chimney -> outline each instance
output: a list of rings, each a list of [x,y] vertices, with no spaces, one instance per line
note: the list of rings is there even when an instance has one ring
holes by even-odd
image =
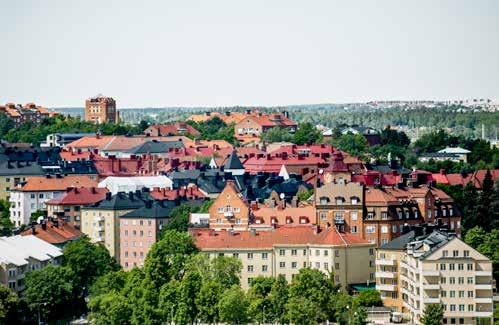
[[[106,192],[106,200],[109,201],[110,201],[112,197],[112,193],[110,192]]]
[[[47,227],[46,220],[42,220],[41,222],[41,226],[44,231],[46,231]]]
[[[148,209],[152,208],[152,205],[153,201],[151,200],[147,200],[145,203],[146,208]]]

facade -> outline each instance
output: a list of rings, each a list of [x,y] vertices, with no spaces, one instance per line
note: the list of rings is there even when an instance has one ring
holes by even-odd
[[[247,229],[250,219],[250,213],[249,206],[240,193],[234,181],[228,180],[225,187],[218,197],[209,209],[210,218],[209,220],[210,228],[217,230],[227,229],[239,230],[243,230]]]
[[[159,234],[163,227],[168,221],[172,210],[175,206],[175,202],[171,201],[146,201],[144,207],[138,209],[125,214],[119,217],[120,229],[120,265],[127,271],[135,267],[143,267],[145,258],[151,247],[159,238]]]
[[[235,137],[239,140],[245,141],[252,138],[259,138],[264,133],[273,128],[278,127],[284,128],[293,133],[297,128],[297,123],[289,119],[287,112],[283,113],[275,113],[267,114],[259,112],[248,112],[235,126]]]
[[[42,167],[37,164],[33,162],[23,161],[13,161],[7,160],[1,161],[0,159],[0,199],[9,201],[10,197],[10,191],[26,180],[27,177],[44,175],[45,173]]]
[[[380,291],[385,304],[410,315],[411,320],[416,324],[420,324],[420,319],[427,304],[439,304],[444,306],[444,324],[476,324],[484,321],[490,324],[492,320],[493,308],[493,289],[492,262],[452,234],[440,231],[435,231],[428,235],[419,236],[409,233],[396,244],[388,244],[380,249],[377,254],[376,288]]]
[[[0,237],[0,285],[4,285],[8,287],[15,293],[21,293],[25,288],[25,278],[26,274],[32,271],[40,269],[48,265],[60,265],[62,257],[62,250],[32,235],[22,236],[17,236],[8,237]]]
[[[272,231],[258,231],[254,230],[242,231],[215,231],[211,229],[191,229],[195,244],[202,252],[207,253],[210,257],[227,256],[239,258],[242,262],[241,283],[243,288],[248,288],[253,278],[260,276],[271,276],[275,277],[282,274],[289,283],[301,268],[309,267],[318,269],[326,273],[334,272],[334,281],[346,289],[352,284],[363,283],[374,280],[374,245],[367,242],[355,235],[340,233],[333,227],[326,229],[321,229],[311,225],[303,225],[301,226],[286,226],[278,227]]]
[[[164,136],[185,135],[190,135],[196,137],[200,135],[200,132],[190,125],[184,122],[178,122],[176,123],[165,124],[159,125],[152,125],[147,128],[143,133],[150,136]]]
[[[317,217],[315,222],[321,226],[332,225],[336,226],[338,230],[348,232],[354,234],[362,234],[363,226],[364,188],[362,184],[350,182],[340,179],[338,182],[334,181],[326,184],[316,189],[315,202],[315,206],[317,210]]]
[[[81,211],[83,206],[94,204],[104,199],[108,191],[106,188],[88,187],[90,188],[85,187],[77,188],[72,187],[65,190],[67,191],[57,198],[50,199],[44,203],[47,209],[47,216],[59,219],[78,229],[81,229]]]
[[[134,210],[144,207],[146,201],[150,199],[150,195],[146,192],[129,192],[128,193],[120,192],[114,195],[107,191],[105,199],[93,205],[83,207],[81,215],[81,231],[89,237],[92,242],[102,243],[109,251],[111,256],[115,257],[119,262],[120,256],[120,216],[124,215]]]
[[[16,227],[30,223],[31,214],[39,210],[45,211],[46,207],[45,203],[49,200],[62,196],[69,187],[97,187],[96,181],[87,176],[63,176],[59,175],[55,176],[47,175],[45,176],[35,176],[26,178],[25,184],[19,184],[16,188],[11,190],[11,194],[9,199],[10,205],[10,218]]]
[[[87,99],[85,103],[85,121],[93,122],[97,124],[106,123],[119,123],[119,116],[118,111],[116,107],[116,103],[114,99],[110,97],[105,97],[99,94],[98,96]]]

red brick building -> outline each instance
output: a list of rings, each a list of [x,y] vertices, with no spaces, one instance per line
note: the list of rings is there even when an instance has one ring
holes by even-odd
[[[85,121],[93,122],[97,124],[104,123],[119,123],[119,115],[116,106],[116,102],[113,98],[109,97],[105,97],[99,94],[98,96],[87,99],[85,103]]]

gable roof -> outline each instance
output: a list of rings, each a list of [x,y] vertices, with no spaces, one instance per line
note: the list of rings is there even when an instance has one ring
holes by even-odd
[[[14,190],[26,192],[29,191],[64,191],[68,188],[73,187],[97,187],[97,182],[89,177],[87,176],[67,175],[69,176],[53,176],[48,175],[44,176],[33,176],[26,178],[25,184],[19,187]]]
[[[161,153],[167,153],[170,149],[175,148],[184,148],[184,145],[182,141],[163,141],[151,140],[153,141],[148,141],[138,145],[132,148],[125,151],[125,152],[133,154]]]
[[[145,205],[142,207],[128,213],[119,218],[155,218],[153,219],[162,218],[169,218],[173,209],[176,205],[174,201],[169,201],[163,200],[161,201],[146,201]]]
[[[75,240],[81,237],[82,233],[76,228],[61,220],[56,223],[49,220],[45,220],[46,224],[46,228],[44,230],[42,225],[38,224],[26,230],[21,233],[22,236],[26,236],[33,235],[42,240],[48,243],[53,244],[63,244],[69,241]]]
[[[225,163],[224,168],[225,171],[230,170],[244,170],[244,167],[238,157],[236,150],[233,150]]]

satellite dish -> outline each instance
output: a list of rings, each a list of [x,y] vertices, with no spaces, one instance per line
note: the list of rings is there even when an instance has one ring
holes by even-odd
[[[283,193],[282,193],[278,196],[282,199],[286,198],[285,197],[285,194]]]

